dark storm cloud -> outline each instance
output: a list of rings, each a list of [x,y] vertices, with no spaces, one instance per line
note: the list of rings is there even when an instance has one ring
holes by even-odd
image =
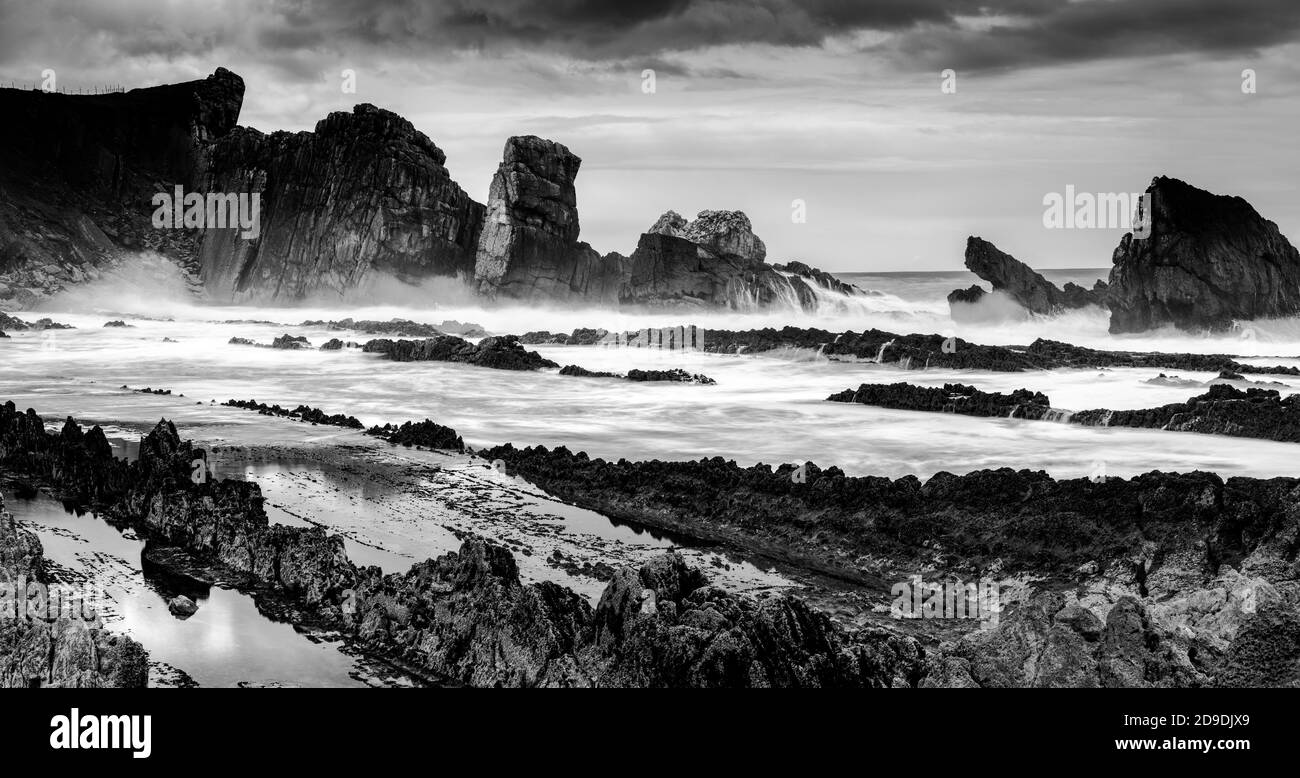
[[[1186,53],[1208,55],[1245,55],[1270,46],[1297,41],[1300,36],[1300,3],[1292,0],[1132,0],[1092,0],[1062,4],[1047,12],[983,30],[933,28],[913,30],[879,46],[897,59],[928,66],[988,70],[1130,57]]]
[[[221,50],[255,54],[271,50],[282,56],[325,52],[386,58],[427,59],[460,51],[544,53],[595,63],[664,57],[718,45],[766,44],[793,47],[816,47],[831,37],[867,30],[891,35],[863,53],[884,54],[905,66],[998,69],[1149,54],[1245,52],[1296,39],[1300,24],[1300,2],[1293,0],[875,0],[283,0],[261,5],[232,0],[203,3],[201,14],[129,0],[109,8],[93,0],[52,0],[37,4],[0,0],[6,23],[21,16],[28,24],[0,25],[0,42],[15,56],[37,44],[32,35],[79,37],[127,57],[172,59],[182,52]],[[30,23],[43,13],[49,24]]]

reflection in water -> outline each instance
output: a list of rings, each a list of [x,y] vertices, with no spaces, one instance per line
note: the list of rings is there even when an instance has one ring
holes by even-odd
[[[67,511],[58,501],[42,496],[24,500],[6,492],[7,510],[39,537],[55,578],[69,587],[101,586],[110,598],[102,614],[107,628],[133,637],[148,649],[151,659],[181,670],[202,686],[223,687],[246,682],[309,686],[365,686],[370,671],[341,650],[341,643],[304,635],[289,624],[273,622],[259,613],[251,597],[230,589],[204,586],[169,575],[145,575],[141,559],[145,544],[130,533],[124,533],[92,515]],[[168,600],[181,592],[194,599],[199,611],[184,620],[169,612]]]

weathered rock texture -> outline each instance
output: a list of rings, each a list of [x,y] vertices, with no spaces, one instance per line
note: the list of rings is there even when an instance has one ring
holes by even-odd
[[[1146,191],[1151,197],[1150,236],[1142,240],[1126,233],[1114,253],[1110,282],[1111,333],[1136,332],[1167,325],[1191,330],[1227,328],[1236,320],[1295,315],[1300,311],[1300,255],[1273,223],[1265,219],[1243,198],[1211,194],[1174,178],[1156,177]]]
[[[821,303],[820,291],[852,296],[863,292],[803,263],[766,265],[766,249],[745,214],[737,211],[703,211],[691,222],[671,211],[660,217],[640,239],[630,258],[615,253],[602,257],[586,243],[580,242],[575,182],[581,160],[563,145],[531,136],[510,138],[492,184],[488,213],[479,241],[475,271],[477,290],[486,297],[559,301],[570,301],[635,308],[687,307],[750,310],[784,307],[794,310],[817,310]]]
[[[1054,314],[1066,309],[1103,304],[1107,285],[1099,281],[1091,292],[1073,283],[1067,283],[1065,289],[1059,288],[1028,266],[979,237],[971,236],[968,240],[965,255],[965,266],[981,278],[990,283],[994,291],[1004,293],[1032,313],[1044,315]],[[947,296],[950,303],[975,303],[984,297],[985,290],[977,285],[965,290],[955,290]]]
[[[578,298],[595,303],[609,304],[615,301],[622,272],[620,257],[603,258],[587,244],[578,242],[579,229],[575,183],[581,159],[560,144],[533,136],[517,136],[507,140],[502,161],[491,183],[487,216],[478,242],[474,277],[480,292],[490,297],[561,300]]]
[[[193,185],[201,192],[261,192],[261,238],[248,241],[236,230],[207,230],[200,233],[197,252],[206,289],[220,299],[296,299],[315,293],[342,293],[365,286],[379,272],[410,282],[433,276],[467,277],[473,273],[474,255],[484,211],[449,176],[444,152],[402,116],[363,103],[350,112],[335,112],[316,124],[315,132],[277,132],[268,136],[249,128],[238,128],[203,149],[202,163],[196,168]]]
[[[63,613],[41,606],[35,590],[30,590],[32,599],[28,601],[29,585],[48,587],[53,581],[44,558],[42,545],[35,534],[18,526],[12,515],[4,511],[4,498],[0,494],[0,587],[4,587],[4,596],[0,596],[0,688],[60,687],[64,688],[115,687],[144,688],[148,674],[148,655],[136,640],[107,631],[98,617],[76,605]]]
[[[363,352],[384,354],[390,360],[402,362],[423,361],[457,362],[498,369],[517,370],[532,370],[544,368],[559,368],[558,364],[544,358],[535,351],[526,351],[514,336],[496,336],[485,338],[476,344],[452,335],[418,340],[402,340],[378,339],[367,342],[363,347]]]

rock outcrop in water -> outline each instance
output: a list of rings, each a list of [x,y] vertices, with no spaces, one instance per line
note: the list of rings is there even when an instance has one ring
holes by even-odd
[[[1063,310],[1103,304],[1107,285],[1099,281],[1091,292],[1073,283],[1067,283],[1064,289],[1059,288],[1028,266],[979,237],[970,236],[965,253],[965,266],[992,286],[993,291],[1004,293],[1031,313],[1045,315],[1057,313]],[[956,290],[948,295],[949,303],[978,303],[987,292],[977,285],[965,290]],[[959,316],[959,311],[954,308],[954,316]]]
[[[828,401],[864,404],[893,409],[939,412],[988,417],[1014,417],[1040,419],[1047,417],[1052,411],[1049,398],[1044,394],[1024,389],[1016,390],[1009,394],[983,392],[970,385],[947,383],[942,388],[916,386],[908,383],[889,384],[862,384],[858,390],[848,390],[829,396]]]
[[[1238,362],[1229,355],[1099,350],[1039,338],[1027,346],[996,346],[973,343],[960,338],[931,334],[902,334],[878,330],[834,332],[817,328],[784,327],[779,330],[770,328],[742,331],[682,328],[695,331],[694,346],[710,353],[758,355],[785,349],[810,350],[832,360],[867,361],[899,365],[907,369],[920,370],[930,367],[974,369],[1000,372],[1091,367],[1125,367],[1171,369],[1248,374],[1300,375],[1300,368],[1285,365],[1261,366]],[[606,330],[578,329],[569,335],[541,332],[528,333],[521,341],[532,344],[594,345],[613,341]],[[620,343],[635,344],[639,333],[625,333]],[[674,327],[660,331],[671,334]]]
[[[387,359],[401,362],[424,361],[456,362],[498,369],[513,370],[533,370],[545,368],[559,368],[558,364],[542,357],[535,351],[526,351],[514,336],[497,336],[485,338],[476,344],[455,336],[445,335],[440,337],[417,340],[402,340],[378,339],[367,342],[363,347],[363,352],[384,354]]]
[[[622,379],[634,382],[662,382],[691,383],[705,385],[713,385],[717,381],[701,374],[693,374],[681,369],[659,370],[647,370],[633,369],[624,374],[609,372],[591,371],[576,365],[568,365],[560,369],[560,375],[576,377],[601,378],[613,378]]]
[[[245,88],[242,79],[223,68],[204,80],[119,94],[78,96],[0,89],[0,110],[13,119],[0,126],[0,304],[23,309],[61,289],[98,277],[135,251],[151,250],[177,263],[195,288],[220,301],[288,301],[368,290],[383,277],[414,283],[437,278],[449,294],[479,294],[488,299],[657,307],[675,305],[750,309],[774,306],[817,308],[820,293],[857,294],[858,290],[799,262],[777,268],[765,263],[766,250],[743,213],[705,210],[694,222],[668,220],[650,233],[668,242],[643,238],[634,256],[602,255],[580,240],[575,181],[581,160],[560,143],[528,135],[509,138],[486,206],[473,201],[449,175],[444,152],[403,117],[366,103],[325,117],[312,132],[262,132],[236,125]],[[154,228],[154,194],[173,195],[176,187],[201,197],[259,196],[255,236],[240,228]]]
[[[1300,314],[1300,255],[1272,222],[1265,219],[1241,197],[1215,195],[1173,178],[1156,177],[1146,191],[1151,201],[1150,236],[1141,239],[1126,233],[1114,253],[1108,301],[1111,333],[1138,332],[1168,325],[1190,330],[1226,329],[1235,321]]]
[[[1059,421],[1087,426],[1126,427],[1225,435],[1286,442],[1300,442],[1300,395],[1282,396],[1277,390],[1252,387],[1242,390],[1227,384],[1213,384],[1206,393],[1188,400],[1155,408],[1128,410],[1095,409],[1072,411],[1052,408],[1049,398],[1040,392],[1020,389],[1008,394],[984,392],[968,385],[948,383],[941,388],[897,383],[893,384],[863,384],[856,390],[847,390],[828,396],[827,401],[863,404],[892,409],[949,413],[974,416]]]

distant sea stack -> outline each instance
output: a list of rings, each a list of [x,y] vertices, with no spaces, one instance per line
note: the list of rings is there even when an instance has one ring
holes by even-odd
[[[1138,332],[1169,325],[1188,330],[1220,330],[1230,327],[1233,321],[1300,314],[1300,256],[1277,228],[1240,197],[1215,195],[1173,178],[1156,177],[1146,191],[1151,195],[1150,236],[1142,240],[1126,233],[1114,253],[1108,301],[1111,333]]]
[[[75,284],[94,279],[135,251],[151,250],[173,261],[205,296],[219,302],[285,302],[364,290],[384,276],[413,284],[439,278],[485,301],[525,301],[637,308],[677,307],[757,310],[776,306],[816,311],[828,295],[863,295],[861,291],[801,262],[767,265],[765,247],[742,212],[704,211],[692,222],[678,216],[642,235],[632,256],[602,255],[580,240],[575,180],[582,160],[560,143],[528,135],[509,138],[486,205],[476,202],[449,176],[444,151],[402,116],[366,103],[328,116],[310,132],[262,132],[237,125],[245,87],[241,77],[221,67],[204,80],[101,95],[70,95],[0,88],[0,255],[0,309],[23,309]],[[206,224],[155,228],[153,196],[179,189],[188,195],[259,198],[256,234]]]
[[[1062,290],[1026,264],[999,249],[990,242],[972,235],[968,240],[965,252],[965,266],[982,279],[990,283],[994,292],[1001,292],[1031,313],[1042,315],[1056,314],[1063,310],[1103,304],[1107,289],[1106,284],[1099,281],[1093,289],[1089,290],[1069,282]],[[977,284],[968,289],[955,290],[948,295],[948,303],[979,303],[987,292]]]

